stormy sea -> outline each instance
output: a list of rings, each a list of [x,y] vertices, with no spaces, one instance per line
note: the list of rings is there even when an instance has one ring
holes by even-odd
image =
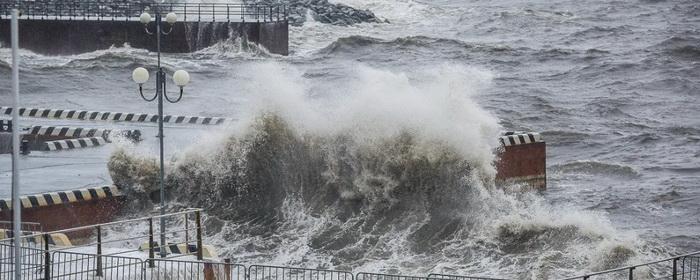
[[[166,105],[167,114],[228,117],[237,121],[218,128],[166,127],[166,180],[169,210],[201,206],[205,211],[206,242],[216,246],[220,254],[241,263],[422,275],[435,271],[465,275],[485,275],[521,279],[548,279],[657,259],[700,249],[700,4],[695,0],[572,1],[454,0],[321,0],[291,1],[290,56],[278,56],[241,39],[232,39],[190,54],[164,54],[165,70],[188,69],[192,78],[181,103]],[[71,56],[46,56],[22,50],[22,104],[37,108],[68,108],[121,112],[155,112],[155,104],[143,102],[130,78],[132,68],[155,64],[155,54],[125,45]],[[150,206],[147,194],[156,189],[157,149],[154,126],[145,128],[143,144],[118,143],[102,153],[81,152],[79,159],[63,156],[73,164],[65,169],[92,169],[97,175],[82,178],[96,184],[112,182],[144,197],[144,201],[133,201],[131,216]],[[494,183],[498,136],[505,131],[539,131],[547,143],[547,190],[522,192],[517,186],[498,186]],[[0,106],[10,106],[10,50],[4,45],[0,50]],[[26,193],[42,191],[29,185]],[[28,182],[41,182],[29,173]]]

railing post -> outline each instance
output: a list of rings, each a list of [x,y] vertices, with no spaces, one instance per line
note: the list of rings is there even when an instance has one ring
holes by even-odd
[[[677,280],[678,276],[677,269],[677,264],[678,258],[674,258],[673,261],[673,265],[672,280]]]
[[[203,257],[202,233],[201,220],[201,214],[199,210],[195,212],[196,224],[196,231],[197,237],[196,235],[197,241],[197,259],[202,261]]]
[[[189,228],[188,213],[185,213],[185,242],[186,246],[189,246]]]
[[[634,278],[634,271],[635,267],[630,267],[629,270],[629,274],[628,278],[629,280],[633,280]]]
[[[185,1],[183,10],[184,16],[184,20],[182,21],[186,22],[187,20],[187,1],[186,3]]]
[[[50,235],[48,234],[44,234],[43,237],[44,244],[44,248],[45,252],[44,253],[44,263],[45,261],[44,268],[44,279],[51,279],[51,255],[49,249],[49,241]]]
[[[149,267],[152,268],[155,266],[154,263],[154,245],[153,226],[153,218],[149,218]]]
[[[225,265],[224,266],[225,280],[231,280],[232,277],[231,272],[231,259],[229,258],[225,258],[224,261]]]
[[[102,242],[101,230],[101,226],[97,225],[99,226],[96,226],[97,234],[97,250],[96,271],[96,276],[100,277],[103,276],[103,271],[102,266],[103,268],[102,261],[102,246],[101,242]]]
[[[212,4],[212,22],[215,22],[215,11],[216,9],[215,4]]]
[[[230,5],[228,4],[226,4],[227,12],[227,22],[230,22]]]

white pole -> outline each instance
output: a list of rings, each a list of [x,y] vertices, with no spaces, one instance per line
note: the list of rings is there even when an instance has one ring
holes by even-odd
[[[12,201],[14,248],[14,264],[15,280],[21,280],[22,275],[21,270],[21,207],[19,197],[19,149],[20,145],[19,128],[19,81],[18,28],[18,9],[12,9],[11,34],[12,56],[12,89],[14,97],[13,100],[12,121],[13,125],[12,134]]]

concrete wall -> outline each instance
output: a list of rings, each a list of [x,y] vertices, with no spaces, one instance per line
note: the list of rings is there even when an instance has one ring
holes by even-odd
[[[139,22],[130,21],[60,20],[20,20],[20,47],[42,54],[53,55],[75,54],[110,48],[114,45],[118,46],[128,43],[133,47],[148,49],[152,51],[156,51],[156,38],[145,33],[143,25]],[[172,33],[164,37],[160,49],[165,52],[178,53],[192,52],[204,48],[233,37],[243,36],[251,42],[257,43],[264,47],[272,53],[284,55],[288,55],[288,22],[248,22],[244,23],[210,22],[179,22],[174,25]],[[0,41],[4,44],[9,44],[10,38],[10,20],[0,20]],[[153,29],[154,25],[148,25]]]
[[[269,50],[276,50],[279,52],[272,52],[279,54],[284,55],[288,55],[288,44],[289,40],[288,31],[288,26],[287,22],[282,22],[278,23],[270,23],[259,26],[259,38],[258,42],[263,46]]]
[[[94,188],[24,196],[20,198],[22,205],[21,213],[23,222],[32,222],[41,223],[43,231],[53,231],[101,223],[111,222],[116,215],[120,212],[126,199],[115,186]],[[0,221],[11,221],[13,212],[11,199],[1,199],[0,204]],[[91,230],[65,233],[70,239],[90,236],[94,232]]]
[[[71,202],[67,203],[33,208],[28,208],[22,209],[22,221],[41,223],[43,231],[52,231],[103,223],[111,222],[116,215],[120,212],[124,197],[111,197],[98,200]],[[65,234],[72,239],[78,239],[87,237],[93,234],[93,230],[88,230],[84,231],[76,231]],[[12,221],[12,210],[0,211],[0,220],[8,221]]]

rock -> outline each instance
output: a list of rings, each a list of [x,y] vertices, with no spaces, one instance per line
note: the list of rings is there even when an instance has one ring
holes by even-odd
[[[324,23],[336,25],[351,25],[365,22],[374,23],[385,23],[389,22],[378,18],[374,13],[369,10],[362,10],[353,8],[343,4],[334,4],[327,1],[329,0],[285,0],[281,1],[265,0],[259,0],[255,3],[277,6],[275,5],[286,5],[288,13],[288,17],[290,24],[297,26],[302,25],[307,19],[308,11],[313,16],[314,20]]]

